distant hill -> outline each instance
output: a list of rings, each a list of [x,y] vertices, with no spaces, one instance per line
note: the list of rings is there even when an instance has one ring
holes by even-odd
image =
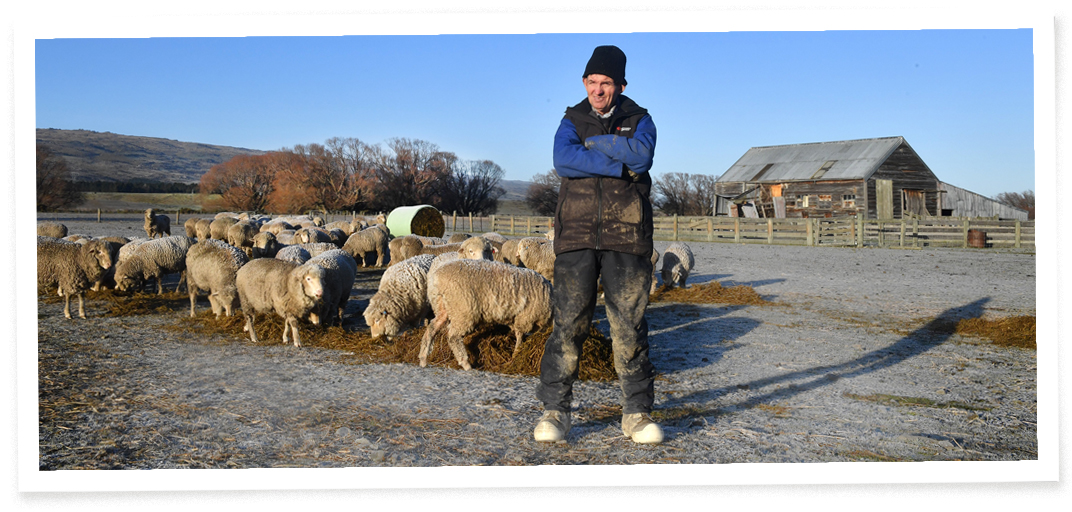
[[[74,181],[135,181],[177,183],[197,183],[212,166],[226,161],[239,154],[264,154],[260,150],[178,141],[168,139],[126,135],[85,130],[44,129],[38,128],[36,132],[37,143],[44,145],[55,154],[64,157],[70,170]]]
[[[523,201],[525,200],[528,188],[532,183],[528,181],[512,180],[500,180],[500,186],[506,190],[506,194],[500,198],[500,200]]]

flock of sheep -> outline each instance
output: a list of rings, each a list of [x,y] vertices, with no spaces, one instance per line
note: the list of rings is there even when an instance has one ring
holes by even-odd
[[[78,316],[85,319],[84,292],[105,287],[122,291],[141,290],[151,281],[162,295],[164,275],[180,274],[176,292],[185,284],[190,300],[190,315],[194,317],[197,297],[206,293],[215,317],[232,316],[240,308],[252,342],[258,342],[254,324],[258,314],[275,314],[284,319],[283,342],[301,346],[299,325],[306,322],[316,325],[341,325],[359,267],[388,265],[362,316],[373,337],[391,338],[427,321],[419,355],[421,367],[426,365],[435,335],[445,330],[449,346],[462,369],[471,369],[462,339],[484,323],[510,326],[516,338],[515,356],[526,333],[550,325],[554,259],[550,232],[547,237],[506,238],[494,232],[474,237],[460,232],[447,239],[410,235],[392,238],[381,217],[328,223],[316,215],[272,217],[246,213],[221,212],[213,218],[190,218],[184,225],[186,235],[171,235],[170,219],[149,208],[144,217],[145,238],[103,237],[69,234],[63,224],[45,221],[38,222],[38,292],[57,293],[65,298],[64,316],[71,318],[70,297],[78,297]],[[663,284],[683,286],[695,262],[688,244],[674,242],[663,254]],[[652,293],[656,290],[654,268],[660,253],[653,251]]]

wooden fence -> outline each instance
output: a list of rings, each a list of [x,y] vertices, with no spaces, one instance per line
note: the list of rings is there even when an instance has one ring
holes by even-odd
[[[969,230],[985,231],[985,248],[1034,249],[1034,221],[1004,221],[975,218],[912,218],[880,221],[853,217],[835,218],[821,218],[763,219],[732,217],[674,217],[654,218],[654,239],[666,241],[695,241],[782,245],[913,248],[932,247],[969,247]],[[465,217],[443,215],[447,231],[476,233],[495,232],[509,237],[544,236],[551,228],[552,217],[511,216]]]

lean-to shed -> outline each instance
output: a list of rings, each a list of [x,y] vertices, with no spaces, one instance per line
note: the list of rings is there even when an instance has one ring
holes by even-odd
[[[825,217],[858,215],[867,218],[895,219],[910,214],[922,216],[940,216],[939,199],[941,192],[938,179],[902,136],[760,147],[752,147],[716,181],[716,196],[730,199],[719,201],[723,208],[719,213],[728,213],[730,203],[748,200],[755,205],[758,215],[764,217]]]

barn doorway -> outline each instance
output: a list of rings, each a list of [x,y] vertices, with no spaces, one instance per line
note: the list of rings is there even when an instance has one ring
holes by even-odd
[[[926,217],[930,215],[926,208],[925,193],[923,190],[904,189],[902,192],[902,206],[903,216],[911,215],[919,217]]]

